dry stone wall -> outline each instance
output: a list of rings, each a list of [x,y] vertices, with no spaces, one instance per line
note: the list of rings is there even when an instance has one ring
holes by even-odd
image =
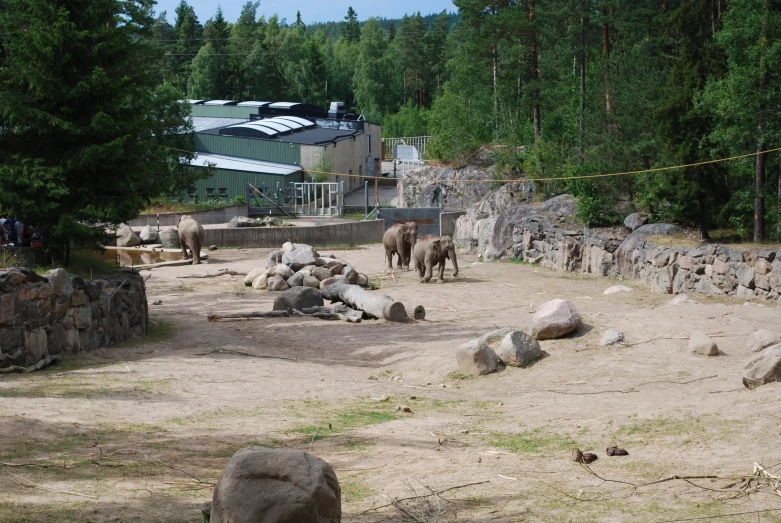
[[[58,360],[65,353],[76,353],[109,346],[134,336],[144,336],[147,331],[148,313],[144,282],[141,276],[132,272],[124,272],[102,279],[88,282],[79,277],[69,278],[63,269],[55,269],[43,277],[25,268],[0,270],[0,371],[14,367],[26,368]]]
[[[552,268],[601,276],[620,277],[639,281],[655,292],[678,293],[698,292],[706,294],[735,296],[741,299],[759,298],[777,300],[781,294],[781,250],[742,251],[725,245],[703,244],[696,247],[679,247],[671,242],[665,246],[658,238],[683,232],[677,226],[668,224],[646,224],[631,233],[623,229],[590,229],[568,224],[575,211],[575,199],[568,195],[562,195],[537,205],[513,205],[497,216],[485,217],[469,213],[456,222],[455,241],[476,249],[485,261],[510,257]],[[659,243],[649,241],[650,236]]]

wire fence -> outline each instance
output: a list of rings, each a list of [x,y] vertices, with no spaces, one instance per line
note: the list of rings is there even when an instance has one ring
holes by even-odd
[[[407,137],[383,138],[383,160],[392,160],[394,157],[395,146],[399,145],[403,145],[416,147],[420,154],[420,158],[424,158],[426,153],[426,149],[431,140],[432,136],[419,136],[415,137]]]

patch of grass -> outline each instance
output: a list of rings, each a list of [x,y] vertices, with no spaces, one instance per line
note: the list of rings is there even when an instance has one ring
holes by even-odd
[[[46,504],[0,502],[0,521],[7,523],[61,523],[69,521],[79,521],[78,515],[87,510],[87,503],[69,504],[58,503],[50,505]]]
[[[283,432],[287,434],[301,434],[314,441],[363,426],[385,423],[396,419],[395,409],[386,404],[380,405],[376,403],[362,402],[343,407],[341,411],[329,412],[323,402],[307,401],[305,403],[310,411],[320,413],[315,423],[299,425]]]
[[[106,260],[100,252],[92,250],[75,250],[71,252],[70,265],[66,269],[70,276],[76,275],[80,276],[88,280],[91,277],[95,278],[116,272],[117,268],[116,262]]]
[[[246,293],[248,288],[244,285],[242,284],[240,285],[235,285],[233,290],[233,294],[234,294],[240,298],[242,298],[245,293]]]
[[[70,375],[61,377],[53,377],[43,380],[34,380],[17,381],[14,387],[0,389],[0,397],[12,398],[40,398],[123,399],[135,397],[146,398],[163,393],[170,384],[171,380],[157,380],[129,382],[123,379],[102,376],[92,377]]]
[[[184,283],[180,283],[179,285],[175,287],[175,290],[181,292],[195,292],[196,290],[195,286],[193,285],[189,285]]]
[[[448,374],[447,377],[453,380],[459,381],[466,380],[470,380],[475,378],[476,376],[469,374],[467,374],[461,371],[453,371]]]
[[[232,205],[232,202],[220,200],[208,200],[203,202],[195,203],[189,201],[179,202],[166,197],[159,197],[151,200],[149,205],[145,209],[141,211],[141,214],[149,214],[182,213],[219,208]]]
[[[375,494],[375,491],[366,486],[360,479],[350,479],[341,484],[341,492],[346,501],[355,501],[367,498]]]
[[[567,437],[562,436],[556,433],[544,433],[542,428],[538,428],[533,430],[516,433],[510,433],[490,432],[486,439],[486,444],[498,448],[504,449],[514,453],[525,452],[537,452],[553,448],[561,449],[575,446],[576,442]]]
[[[669,418],[656,418],[623,425],[614,433],[618,436],[628,437],[639,436],[650,438],[666,436],[676,436],[688,434],[694,430],[702,429],[696,424],[700,421],[695,418],[686,420]]]
[[[516,264],[527,265],[531,265],[528,261],[511,257],[507,258],[500,259],[500,263]]]
[[[348,439],[345,444],[346,447],[351,450],[358,451],[365,450],[377,444],[373,441],[365,440],[360,440]]]

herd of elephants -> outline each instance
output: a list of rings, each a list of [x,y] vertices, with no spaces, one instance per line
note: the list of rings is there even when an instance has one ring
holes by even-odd
[[[453,266],[453,276],[457,276],[459,271],[457,262],[454,242],[450,236],[442,236],[428,235],[418,239],[418,224],[412,221],[403,223],[396,223],[386,230],[383,237],[383,241],[389,270],[393,270],[393,257],[395,253],[398,257],[397,268],[409,269],[411,260],[414,259],[414,265],[421,278],[421,282],[428,283],[431,279],[434,266],[438,265],[438,272],[437,281],[441,284],[444,280],[445,260],[449,259]],[[184,261],[193,258],[193,264],[200,264],[200,252],[205,240],[204,230],[200,223],[189,215],[185,215],[180,218],[177,225],[178,234]],[[188,247],[191,253],[187,252]]]

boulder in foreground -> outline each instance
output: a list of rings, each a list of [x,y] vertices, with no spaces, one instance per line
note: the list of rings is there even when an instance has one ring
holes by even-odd
[[[743,375],[743,382],[744,386],[750,389],[755,389],[762,385],[774,382],[781,381],[781,343],[767,348],[752,357],[745,366],[745,371]]]
[[[341,519],[341,492],[338,480],[331,465],[317,457],[299,450],[275,449],[252,447],[237,451],[226,466],[214,491],[209,523],[339,523]]]
[[[579,313],[575,307],[571,302],[560,299],[556,299],[542,304],[532,318],[532,335],[539,340],[558,338],[566,335],[577,329],[582,324],[582,319]]]

